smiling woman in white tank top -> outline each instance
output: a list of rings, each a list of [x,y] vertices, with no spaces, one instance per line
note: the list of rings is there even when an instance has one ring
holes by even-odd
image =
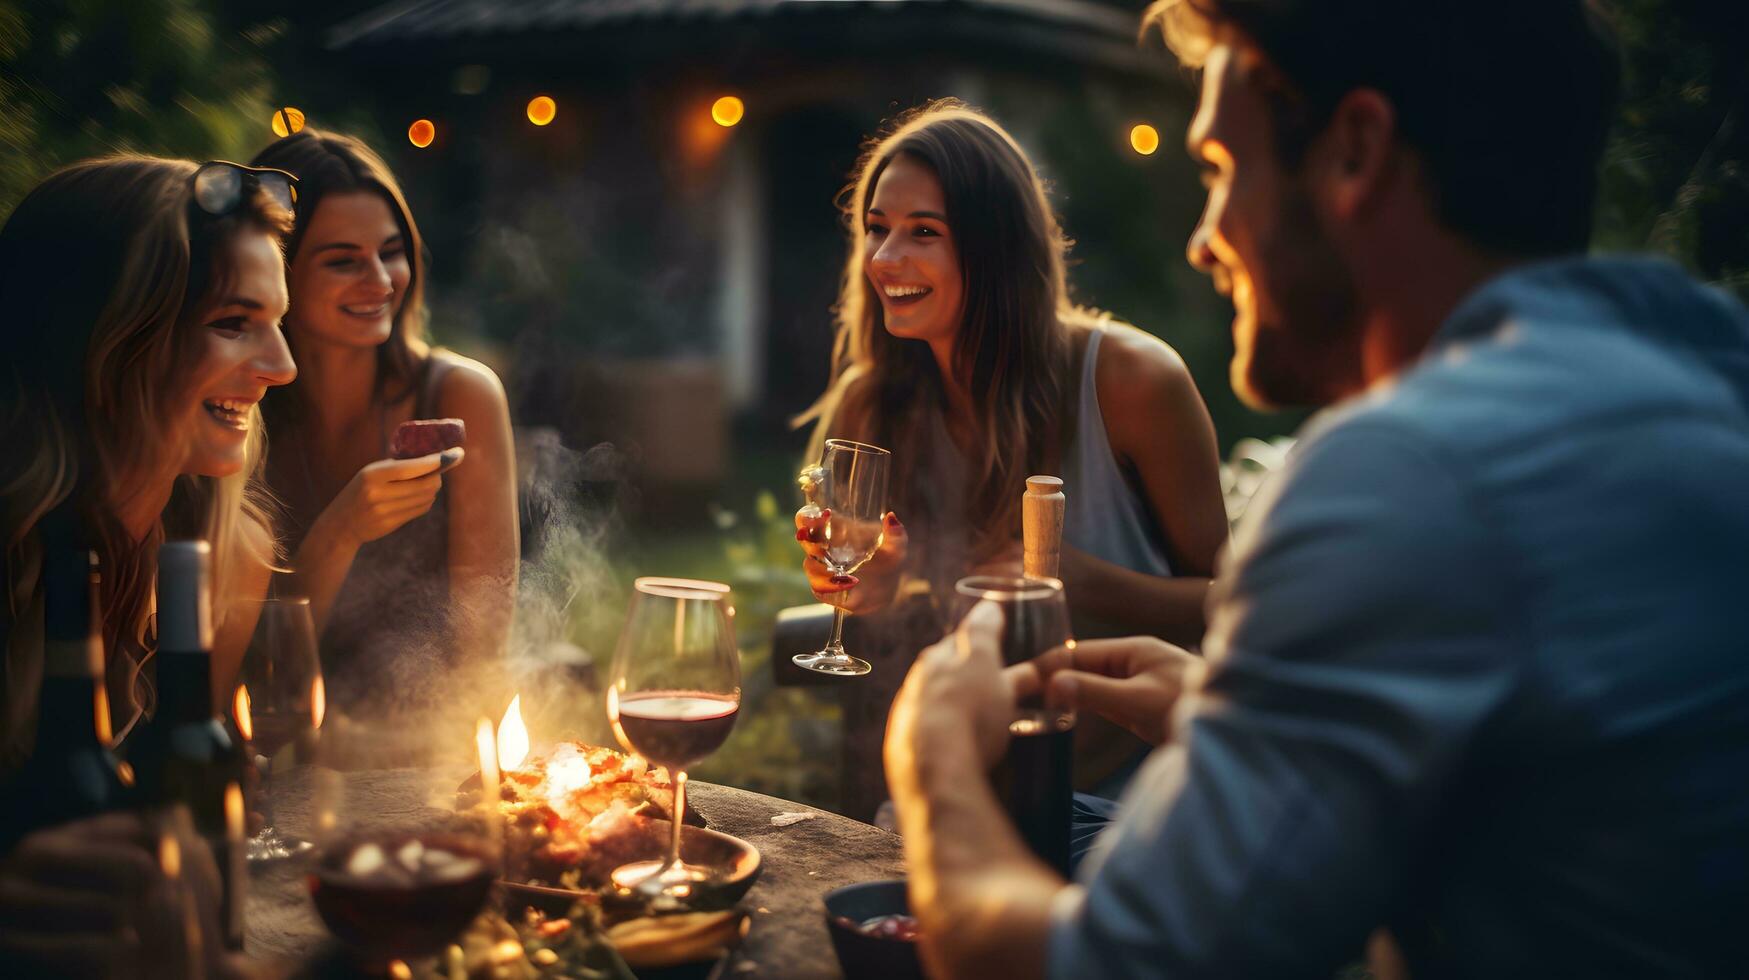
[[[938,612],[950,608],[954,580],[975,570],[1020,574],[1020,498],[1028,474],[1062,474],[1069,502],[1061,571],[1078,636],[1151,633],[1188,646],[1199,643],[1204,625],[1203,601],[1226,526],[1212,423],[1181,358],[1158,338],[1069,304],[1064,265],[1066,242],[1031,164],[1014,140],[987,116],[947,100],[905,113],[864,155],[855,184],[841,197],[851,240],[839,303],[832,382],[803,420],[815,422],[807,458],[816,459],[826,437],[874,442],[895,452],[884,545],[853,581],[834,580],[820,561],[804,515],[797,518],[810,584],[818,597],[863,615],[889,606],[896,596],[928,595]],[[1078,754],[1077,775],[1110,774],[1135,745],[1112,745],[1102,761]],[[904,664],[882,665],[875,687],[896,687]],[[872,704],[863,719],[876,729],[885,705]]]

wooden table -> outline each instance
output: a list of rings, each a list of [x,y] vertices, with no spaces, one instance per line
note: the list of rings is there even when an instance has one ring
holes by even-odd
[[[695,781],[688,784],[688,805],[703,814],[712,828],[751,842],[763,855],[760,878],[741,904],[752,913],[752,929],[735,962],[734,978],[768,977],[789,980],[830,980],[841,977],[824,922],[822,895],[850,883],[904,876],[900,840],[896,835],[842,816],[744,790]],[[296,860],[254,869],[247,906],[248,953],[270,961],[312,963],[332,956],[333,944],[312,907],[305,883],[306,862]],[[349,825],[358,830],[440,824],[453,815],[453,793],[461,778],[460,772],[424,769],[354,771],[344,775]],[[273,788],[277,824],[291,833],[309,834],[313,780],[307,767],[276,775]],[[775,814],[812,813],[815,817],[778,828],[770,822]]]

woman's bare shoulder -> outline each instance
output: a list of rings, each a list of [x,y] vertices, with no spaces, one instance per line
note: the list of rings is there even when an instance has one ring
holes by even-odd
[[[486,364],[446,349],[434,348],[430,356],[444,364],[447,369],[438,388],[439,407],[446,411],[454,411],[465,417],[469,409],[473,411],[507,409],[507,398],[504,387],[496,372]]]
[[[1149,445],[1182,424],[1197,424],[1205,413],[1194,379],[1179,353],[1163,340],[1128,323],[1109,321],[1100,347],[1095,379],[1109,438],[1116,449],[1127,454],[1147,451]]]

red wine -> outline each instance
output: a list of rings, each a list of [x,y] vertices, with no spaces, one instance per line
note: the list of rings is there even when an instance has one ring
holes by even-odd
[[[738,710],[738,696],[684,691],[654,691],[619,697],[616,726],[628,748],[654,763],[674,769],[684,769],[710,755],[725,741],[733,727]]]
[[[498,862],[493,854],[477,842],[453,835],[394,833],[359,838],[324,853],[307,882],[314,904],[327,927],[369,963],[380,968],[391,959],[428,955],[438,952],[464,930],[486,901]]]

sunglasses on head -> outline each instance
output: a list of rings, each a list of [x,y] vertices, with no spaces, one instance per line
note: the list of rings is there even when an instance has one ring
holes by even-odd
[[[296,176],[279,169],[249,167],[227,161],[210,161],[200,165],[191,181],[195,203],[206,213],[215,217],[229,214],[237,208],[244,198],[245,191],[258,187],[267,192],[285,211],[293,211],[296,200]]]

